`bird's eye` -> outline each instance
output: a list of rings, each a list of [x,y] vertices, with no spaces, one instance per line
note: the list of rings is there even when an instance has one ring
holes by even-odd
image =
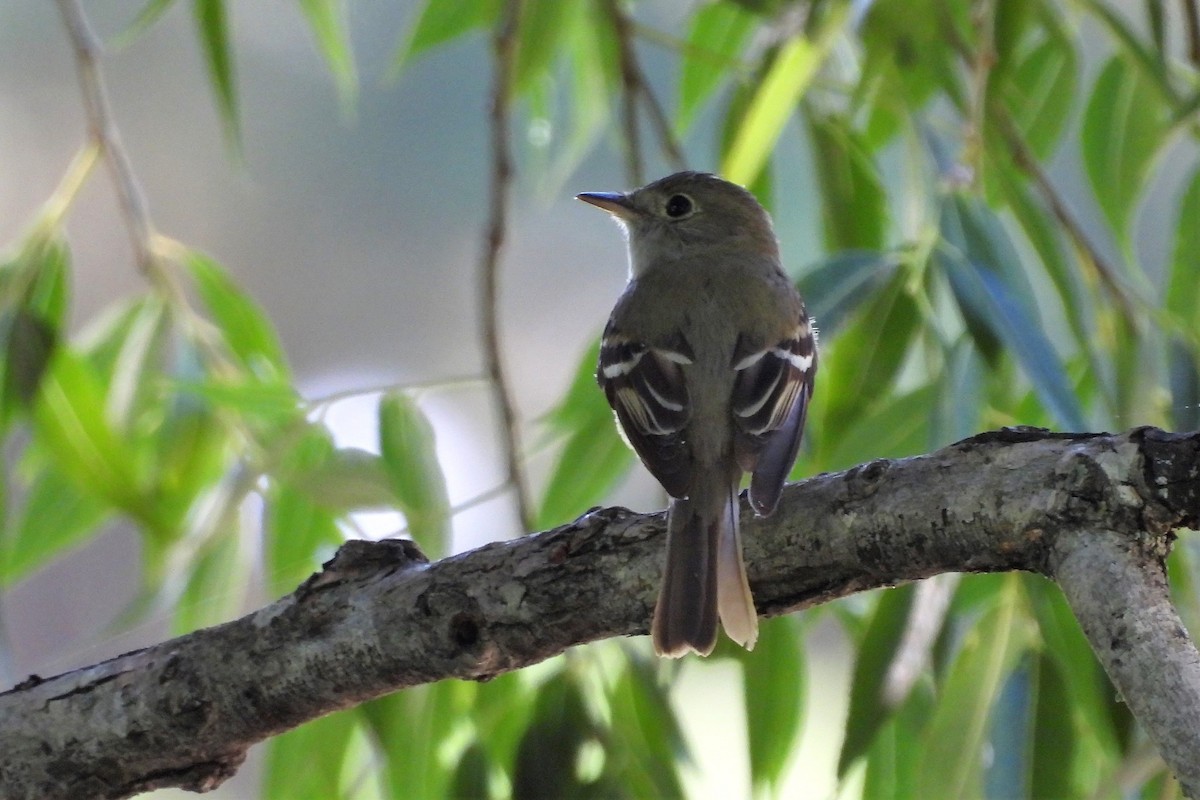
[[[694,209],[693,202],[687,195],[681,194],[676,194],[669,198],[665,206],[665,211],[668,217],[679,219],[690,215]]]

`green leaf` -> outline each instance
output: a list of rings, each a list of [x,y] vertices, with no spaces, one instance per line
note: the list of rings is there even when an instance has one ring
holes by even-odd
[[[509,770],[515,762],[517,751],[534,711],[535,690],[527,684],[520,672],[511,672],[500,675],[486,683],[477,685],[473,701],[470,705],[470,716],[481,742],[493,762]]]
[[[875,737],[866,760],[867,766],[862,797],[872,800],[925,800],[917,790],[918,772],[927,755],[923,749],[923,735],[932,717],[933,701],[928,684],[917,683],[905,704],[881,726]]]
[[[1033,706],[1036,690],[1031,665],[1032,658],[1026,653],[1004,681],[993,707],[988,725],[987,746],[990,751],[983,777],[986,797],[1028,797],[1028,781],[1032,770],[1029,745],[1033,730]]]
[[[130,25],[116,37],[113,46],[117,49],[122,49],[130,44],[156,23],[159,18],[174,4],[175,0],[148,0],[145,4]]]
[[[887,199],[878,170],[860,136],[850,126],[846,119],[838,116],[821,117],[809,112],[805,116],[813,149],[813,159],[822,201],[823,236],[825,248],[830,251],[861,249],[880,250],[884,247],[888,226]]]
[[[328,459],[333,449],[329,432],[322,427],[314,425],[306,430],[280,465],[279,472],[284,478],[273,481],[267,495],[264,512],[269,583],[273,594],[278,595],[291,591],[343,542],[334,514],[313,502],[304,491],[293,486],[286,478],[288,474],[301,474]]]
[[[566,442],[553,470],[534,524],[540,529],[560,524],[601,503],[605,496],[627,472],[634,460],[633,453],[621,439],[611,411],[595,380],[595,367],[598,348],[598,342],[586,351],[578,366],[571,385],[562,402],[548,415],[547,422],[556,432],[566,435]]]
[[[873,398],[874,402],[856,414],[836,436],[822,436],[818,467],[823,471],[843,469],[876,458],[898,458],[920,454],[927,449],[929,438],[929,410],[933,404],[937,385],[933,384],[904,394],[897,395],[889,393]]]
[[[907,287],[907,276],[902,272],[896,272],[881,291],[862,307],[853,324],[847,328],[828,346],[829,356],[822,368],[822,391],[829,396],[824,425],[827,430],[846,430],[871,403],[883,401],[905,360],[909,344],[918,329],[919,315],[916,304]]]
[[[419,407],[404,392],[390,392],[381,399],[379,409],[380,450],[385,470],[413,538],[426,554],[436,558],[447,552],[450,544],[450,510],[443,473],[436,454],[434,430]]]
[[[252,374],[267,380],[285,382],[290,378],[284,353],[272,325],[261,307],[235,284],[223,268],[211,258],[195,251],[189,251],[184,262],[192,276],[197,290],[216,325],[220,328],[231,351]]]
[[[342,797],[341,786],[342,768],[347,756],[351,740],[358,726],[358,716],[356,708],[338,712],[304,724],[275,737],[268,743],[263,776],[263,793],[267,800],[328,800]]]
[[[493,24],[501,6],[501,0],[427,0],[423,7],[406,44],[400,49],[394,62],[393,72],[397,73],[415,58],[436,47],[447,43],[470,31]]]
[[[837,775],[842,780],[853,763],[871,748],[877,734],[894,712],[887,705],[883,696],[885,680],[905,629],[912,604],[914,586],[910,584],[880,592],[865,632],[857,644],[849,706],[845,726],[845,733],[838,762]]]
[[[57,344],[58,331],[42,317],[24,308],[18,308],[8,321],[4,350],[5,359],[4,370],[4,403],[6,408],[26,407],[33,401]]]
[[[374,735],[379,751],[386,757],[388,796],[398,798],[445,798],[447,787],[453,776],[440,757],[449,736],[455,731],[462,712],[458,698],[468,688],[456,681],[443,681],[435,684],[410,689],[371,701],[359,707],[369,728]]]
[[[1027,742],[1031,763],[1030,767],[1029,796],[1037,798],[1061,798],[1065,800],[1090,796],[1091,792],[1082,791],[1075,779],[1077,758],[1081,750],[1075,720],[1077,714],[1068,685],[1056,661],[1044,653],[1035,661],[1036,677],[1036,702],[1032,741]],[[1087,759],[1085,768],[1094,774],[1099,772],[1095,760]]]
[[[949,669],[928,728],[923,737],[925,755],[919,768],[919,798],[982,797],[982,770],[989,713],[1004,682],[1026,645],[1019,605],[1018,576],[1007,576],[1006,587],[995,605],[986,612],[966,635],[959,651]]]
[[[839,36],[851,19],[849,2],[836,0],[828,4],[812,36],[799,34],[781,46],[757,89],[730,145],[723,156],[721,173],[729,180],[744,185],[752,184],[759,176],[801,97],[811,84],[819,68],[828,56]]]
[[[293,476],[291,480],[292,484],[303,491],[315,503],[329,510],[340,513],[394,508],[398,501],[382,458],[374,453],[355,448],[340,448],[330,453],[328,458]]]
[[[35,434],[53,456],[60,469],[86,491],[148,523],[155,521],[153,510],[145,501],[133,469],[135,458],[128,446],[115,432],[105,417],[105,397],[99,378],[88,363],[72,351],[59,347],[43,379],[34,410]]]
[[[1080,139],[1086,172],[1102,211],[1120,243],[1128,247],[1130,240],[1130,219],[1154,158],[1164,144],[1169,127],[1169,110],[1154,84],[1120,57],[1113,57],[1105,65],[1095,83],[1084,114]]]
[[[1039,576],[1024,575],[1023,588],[1034,615],[1047,656],[1054,660],[1071,696],[1071,706],[1083,721],[1082,727],[1096,744],[1103,757],[1096,765],[1098,772],[1106,763],[1115,765],[1122,755],[1119,733],[1110,710],[1111,706],[1120,705],[1117,695],[1057,585]]]
[[[676,130],[681,133],[687,131],[704,103],[722,83],[739,68],[738,57],[750,33],[758,25],[755,16],[730,3],[718,2],[700,6],[692,16],[687,41],[687,46],[682,52],[682,63],[679,87],[679,103],[676,115]]]
[[[963,335],[946,354],[946,366],[941,377],[942,385],[932,409],[929,448],[935,449],[963,439],[978,431],[983,392],[984,366],[970,338]]]
[[[806,688],[806,669],[803,642],[798,632],[796,618],[786,616],[764,620],[760,626],[759,638],[753,652],[740,657],[744,673],[743,690],[747,719],[748,742],[752,784],[756,787],[778,788],[790,758],[800,729]]]
[[[191,564],[184,589],[175,605],[171,628],[174,635],[181,635],[236,618],[244,607],[248,590],[255,583],[251,574],[251,564],[236,530],[220,531],[214,541],[209,541]]]
[[[984,207],[960,195],[943,204],[942,231],[948,246],[941,246],[934,252],[934,258],[946,275],[968,327],[982,353],[995,353],[998,342],[1006,345],[1021,365],[1042,402],[1061,425],[1070,430],[1086,430],[1078,397],[1067,380],[1061,360],[1043,331],[1032,299],[1033,292],[1002,227]]]
[[[1027,144],[1038,158],[1045,159],[1050,156],[1071,114],[1072,102],[1075,96],[1078,67],[1076,54],[1071,42],[1052,34],[1032,49],[1009,74],[1003,75],[1000,90],[1006,108]]]
[[[217,104],[229,142],[236,147],[240,141],[240,127],[235,72],[224,0],[193,0],[193,12],[197,31],[205,57]]]
[[[806,271],[798,283],[798,287],[805,300],[810,319],[819,325],[822,337],[831,341],[860,305],[878,293],[896,268],[896,260],[883,253],[867,251],[845,251],[828,256]]]
[[[584,4],[554,0],[523,0],[518,20],[518,25],[515,63],[513,67],[513,86],[517,94],[524,94],[530,89],[533,82],[546,74],[559,51],[566,36],[580,17]]]
[[[608,754],[605,764],[606,779],[635,797],[684,798],[678,765],[687,758],[685,741],[668,698],[666,688],[656,681],[653,666],[643,661],[630,659],[621,677],[613,688],[610,697],[612,713],[611,732],[605,743]]]
[[[1200,275],[1200,224],[1196,224],[1200,217],[1200,168],[1192,174],[1184,190],[1179,203],[1172,257],[1169,268],[1164,303],[1166,311],[1174,317],[1181,330],[1193,334],[1200,330]]]
[[[576,765],[580,751],[589,740],[599,740],[599,732],[588,715],[582,693],[568,673],[559,673],[547,681],[539,691],[532,720],[520,743],[512,776],[512,796],[523,798],[569,798],[582,796],[588,789],[577,774]]]
[[[344,105],[348,108],[353,106],[358,92],[358,79],[349,37],[344,18],[344,4],[342,0],[298,0],[319,47],[333,75]]]
[[[11,535],[3,538],[3,558],[0,562],[0,586],[9,586],[70,548],[79,545],[98,532],[101,524],[109,512],[109,507],[95,496],[84,492],[52,463],[41,469],[27,492]]]

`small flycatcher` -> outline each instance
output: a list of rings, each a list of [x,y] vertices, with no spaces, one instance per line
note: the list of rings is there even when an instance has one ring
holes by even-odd
[[[670,496],[666,566],[652,624],[653,644],[660,656],[679,657],[691,650],[707,656],[716,645],[718,616],[730,638],[751,650],[758,634],[757,614],[747,579],[739,541],[738,490],[744,472],[751,473],[749,500],[758,516],[773,512],[798,450],[817,367],[816,337],[802,299],[783,269],[770,217],[748,190],[709,174],[683,171],[627,193],[584,192],[577,197],[612,214],[627,234],[631,278],[613,311],[603,335],[597,377],[626,439]]]

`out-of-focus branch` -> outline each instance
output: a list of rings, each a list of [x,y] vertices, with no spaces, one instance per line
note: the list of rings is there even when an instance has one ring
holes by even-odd
[[[635,26],[620,4],[620,0],[608,0],[606,7],[617,39],[622,83],[622,120],[625,142],[627,176],[633,185],[641,185],[645,178],[638,114],[638,100],[644,102],[664,155],[674,170],[682,170],[686,164],[681,147],[676,139],[667,114],[653,91],[639,62],[634,44]]]
[[[56,0],[70,39],[75,58],[91,136],[101,150],[115,185],[122,213],[138,266],[147,276],[152,273],[156,257],[153,246],[155,233],[145,198],[119,134],[109,102],[102,72],[99,63],[102,46],[92,30],[79,0]]]
[[[507,0],[495,28],[493,39],[494,72],[489,114],[491,155],[490,210],[480,268],[480,311],[486,373],[492,384],[495,401],[501,420],[501,435],[506,465],[506,479],[513,488],[521,524],[526,532],[533,529],[533,516],[523,464],[515,403],[503,364],[499,326],[499,272],[507,225],[509,192],[514,172],[509,139],[513,76],[522,0]]]
[[[1200,4],[1195,0],[1181,0],[1182,14],[1186,28],[1188,57],[1193,67],[1200,69]]]

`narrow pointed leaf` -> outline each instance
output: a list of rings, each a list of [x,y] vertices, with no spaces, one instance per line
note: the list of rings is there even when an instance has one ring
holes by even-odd
[[[791,617],[779,617],[761,622],[759,639],[753,652],[740,657],[744,673],[743,688],[747,718],[748,742],[752,784],[757,787],[777,787],[793,752],[796,738],[800,730],[806,688],[806,667],[803,642],[797,629],[797,620]]]
[[[444,477],[436,453],[434,430],[423,413],[412,399],[402,392],[391,392],[382,398],[379,408],[379,425],[380,447],[383,465],[413,538],[431,558],[447,553],[450,542],[450,510]]]
[[[689,46],[682,52],[683,60],[679,88],[679,104],[676,116],[676,127],[681,132],[687,131],[705,102],[721,84],[736,71],[738,57],[747,38],[758,22],[754,15],[730,3],[713,3],[700,6],[692,16],[687,41]]]
[[[1143,73],[1120,57],[1112,57],[1103,68],[1092,89],[1083,120],[1080,140],[1086,173],[1105,217],[1121,243],[1126,244],[1130,241],[1130,220],[1155,156],[1164,144],[1169,124],[1169,112],[1154,83],[1146,79]]]
[[[865,145],[846,119],[834,116],[822,117],[810,112],[806,117],[822,204],[823,235],[825,248],[830,251],[849,250],[881,250],[885,245],[888,223],[886,196],[879,173]]]
[[[358,90],[358,79],[348,31],[345,22],[343,0],[298,0],[311,30],[334,78],[344,105],[349,108],[353,106]]]
[[[218,109],[230,143],[236,146],[240,143],[240,126],[235,71],[225,0],[193,0],[193,11],[198,34],[204,54]]]
[[[484,27],[495,21],[502,0],[427,0],[423,6],[406,44],[398,51],[392,71],[397,72],[417,57],[438,46],[449,42],[470,31]]]

